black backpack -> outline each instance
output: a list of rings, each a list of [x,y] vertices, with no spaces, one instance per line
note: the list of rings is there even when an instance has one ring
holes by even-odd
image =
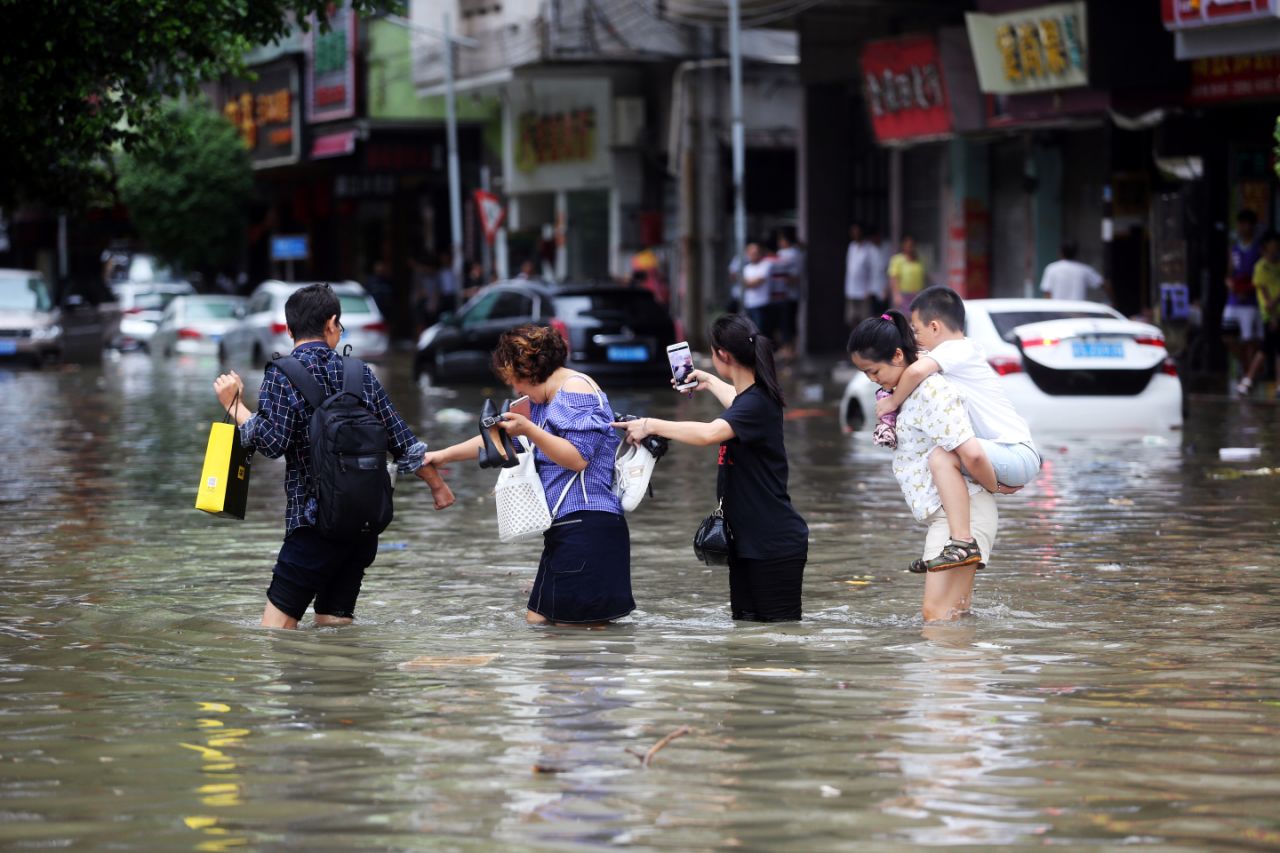
[[[354,357],[345,357],[342,389],[326,398],[324,388],[301,362],[290,355],[275,359],[272,363],[284,373],[313,409],[309,432],[313,484],[317,501],[316,529],[323,536],[335,539],[349,539],[380,534],[393,518],[392,485],[387,468],[388,436],[383,423],[364,404],[363,382],[365,365]]]

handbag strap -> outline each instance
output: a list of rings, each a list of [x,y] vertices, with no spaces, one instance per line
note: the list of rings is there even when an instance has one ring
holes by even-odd
[[[235,420],[232,414],[241,399],[241,394],[238,390],[230,405],[224,412],[224,416],[223,423],[234,424]]]

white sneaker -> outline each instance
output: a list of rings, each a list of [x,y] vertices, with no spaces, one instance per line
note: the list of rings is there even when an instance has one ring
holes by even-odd
[[[631,512],[636,508],[648,492],[651,477],[657,460],[649,450],[641,446],[625,444],[622,453],[615,458],[615,474],[613,491],[620,499],[624,512]]]

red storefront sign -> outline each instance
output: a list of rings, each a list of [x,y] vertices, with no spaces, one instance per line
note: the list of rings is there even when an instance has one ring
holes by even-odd
[[[872,125],[878,141],[886,142],[946,135],[953,129],[937,42],[933,36],[915,36],[905,38],[871,42],[864,47],[861,62],[865,92]]]
[[[1193,103],[1211,103],[1263,97],[1273,98],[1280,94],[1280,55],[1272,54],[1215,57],[1195,60],[1191,64],[1192,80],[1187,99]]]
[[[1162,16],[1166,29],[1179,30],[1210,25],[1237,24],[1264,18],[1276,18],[1280,5],[1274,0],[1161,0]]]

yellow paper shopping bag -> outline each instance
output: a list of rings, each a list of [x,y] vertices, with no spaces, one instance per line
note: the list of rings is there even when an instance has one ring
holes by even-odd
[[[240,441],[237,427],[231,423],[212,424],[195,505],[197,509],[214,514],[244,519],[245,514],[250,473],[251,454],[245,450]]]

